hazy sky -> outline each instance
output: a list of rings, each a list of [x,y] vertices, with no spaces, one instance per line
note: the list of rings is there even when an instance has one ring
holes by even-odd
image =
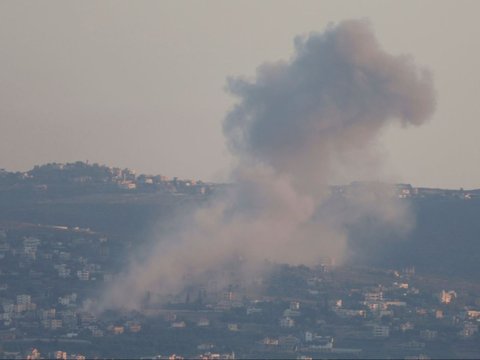
[[[479,1],[278,1],[128,1],[58,1],[27,2],[15,0],[0,2],[0,168],[23,171],[39,163],[87,160],[114,166],[130,167],[142,172],[207,180],[220,180],[227,175],[231,160],[222,133],[223,119],[235,100],[225,92],[226,77],[242,75],[252,77],[257,66],[264,62],[290,58],[293,52],[293,37],[313,31],[323,31],[328,23],[351,18],[369,18],[384,49],[393,54],[411,53],[418,64],[432,69],[437,93],[437,110],[432,119],[420,128],[390,128],[384,134],[377,147],[387,155],[387,173],[392,180],[409,182],[421,186],[480,188],[480,70],[480,25],[478,21]]]

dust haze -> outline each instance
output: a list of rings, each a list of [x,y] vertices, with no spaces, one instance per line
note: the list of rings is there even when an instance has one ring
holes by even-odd
[[[231,176],[232,188],[224,194],[216,196],[206,205],[196,210],[174,233],[167,236],[159,234],[155,244],[141,261],[133,260],[127,272],[118,275],[99,300],[99,309],[116,308],[135,309],[144,305],[146,293],[160,297],[182,292],[186,287],[207,282],[220,273],[227,284],[229,280],[222,270],[235,264],[235,276],[247,279],[262,273],[265,260],[277,263],[314,265],[326,257],[333,257],[340,263],[346,254],[348,224],[363,216],[373,217],[379,222],[400,230],[409,228],[413,222],[406,206],[394,200],[372,182],[375,191],[351,194],[349,212],[330,205],[331,184],[344,184],[356,180],[377,180],[381,173],[383,156],[375,151],[375,142],[382,129],[394,121],[406,126],[419,126],[429,118],[435,107],[435,96],[432,76],[428,70],[417,66],[411,56],[387,54],[378,43],[368,20],[349,20],[328,26],[321,34],[315,32],[295,38],[293,54],[290,59],[260,64],[254,78],[232,77],[227,80],[226,90],[238,100],[225,118],[223,128],[228,147],[237,161]]]

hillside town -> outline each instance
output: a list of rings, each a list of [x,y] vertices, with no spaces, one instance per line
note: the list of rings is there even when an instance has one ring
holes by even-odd
[[[252,279],[252,284],[237,282],[223,288],[208,284],[197,292],[173,296],[168,303],[145,307],[138,311],[109,311],[97,314],[88,310],[98,291],[115,277],[115,263],[110,259],[116,255],[111,239],[83,229],[41,228],[9,228],[0,230],[0,254],[1,262],[0,285],[0,337],[1,343],[0,356],[4,358],[41,358],[76,359],[125,356],[150,358],[193,357],[205,359],[231,359],[235,357],[300,358],[319,357],[338,358],[391,357],[400,358],[474,357],[479,352],[480,286],[467,283],[456,284],[438,279],[427,279],[416,275],[414,268],[384,270],[335,266],[330,259],[314,268],[273,264],[266,278]]]
[[[174,193],[197,194],[207,194],[212,184],[203,183],[202,181],[173,179],[160,175],[136,175],[134,170],[107,166],[78,161],[74,163],[61,164],[53,163],[40,166],[35,166],[32,170],[24,172],[9,172],[0,168],[0,191],[31,191],[35,193],[55,193],[74,190],[82,192],[91,192],[134,191],[144,192],[155,191]]]
[[[74,223],[32,223],[2,219],[0,223],[0,358],[37,359],[47,358],[72,359],[123,357],[158,359],[311,358],[436,358],[440,357],[475,358],[480,352],[480,289],[479,282],[431,276],[416,272],[414,265],[401,268],[381,268],[343,265],[328,257],[313,267],[269,263],[263,277],[232,279],[227,285],[221,285],[214,280],[157,302],[149,301],[135,311],[108,310],[100,312],[94,310],[100,292],[119,276],[128,265],[125,254],[138,245],[127,235]],[[24,173],[0,173],[0,192],[12,197],[17,190],[21,197],[29,194],[42,203],[49,203],[66,194],[77,196],[94,193],[122,194],[136,192],[155,193],[204,198],[225,186],[188,180],[170,179],[159,176],[137,175],[132,171],[82,163],[45,165]],[[400,198],[431,196],[452,197],[464,201],[474,201],[479,191],[421,189],[405,184],[386,187],[392,196]],[[331,188],[334,196],[347,196],[368,184],[352,183],[348,186]],[[156,294],[144,294],[149,299]]]

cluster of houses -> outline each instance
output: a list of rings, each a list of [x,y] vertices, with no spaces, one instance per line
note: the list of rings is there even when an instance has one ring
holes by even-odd
[[[153,191],[180,194],[205,195],[212,191],[213,184],[195,180],[181,179],[175,177],[171,179],[161,175],[149,175],[143,174],[137,175],[133,169],[125,169],[89,163],[79,162],[63,164],[53,163],[34,167],[31,171],[13,173],[0,169],[0,189],[11,191],[17,189],[34,189],[39,192],[55,192],[76,189],[88,189],[88,191],[120,191],[149,192]]]
[[[319,355],[327,357],[410,356],[436,357],[438,346],[450,356],[480,354],[480,295],[475,288],[449,287],[435,287],[423,278],[416,276],[413,267],[399,271],[389,270],[353,269],[331,266],[309,268],[283,267],[281,275],[275,278],[254,279],[255,289],[236,284],[206,286],[201,290],[198,303],[177,296],[174,303],[164,307],[146,308],[142,311],[106,317],[89,311],[94,291],[112,280],[110,241],[105,236],[91,232],[57,231],[37,233],[7,230],[0,230],[0,348],[0,357],[41,358],[40,352],[29,347],[27,339],[59,339],[91,344],[113,338],[130,339],[140,336],[161,341],[162,335],[185,339],[193,347],[180,356],[201,356],[205,359],[233,358],[232,351],[240,357],[314,357]],[[83,359],[66,346],[54,357]],[[25,349],[16,355],[9,350],[9,344],[17,343],[24,340]],[[298,281],[287,286],[283,280],[290,273],[296,273]]]

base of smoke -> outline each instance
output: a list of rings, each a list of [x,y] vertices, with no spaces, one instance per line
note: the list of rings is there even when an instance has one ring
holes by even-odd
[[[257,279],[267,277],[272,264],[283,264],[314,267],[324,264],[325,258],[335,259],[335,264],[342,264],[351,254],[348,244],[351,239],[351,230],[366,223],[373,223],[376,231],[386,231],[401,237],[412,228],[413,224],[407,204],[392,197],[391,188],[378,183],[350,187],[350,191],[341,195],[333,194],[309,210],[294,208],[301,202],[290,193],[279,201],[278,189],[285,193],[286,183],[274,185],[274,195],[265,194],[259,204],[264,204],[270,196],[275,196],[275,201],[289,205],[288,211],[284,209],[277,215],[270,204],[266,212],[253,206],[255,198],[244,202],[239,201],[247,186],[248,194],[252,194],[251,184],[234,187],[184,217],[176,231],[171,231],[169,236],[160,236],[143,254],[149,254],[140,261],[133,261],[127,272],[118,275],[102,295],[100,301],[89,308],[98,312],[108,309],[138,309],[181,300],[186,294],[211,289],[213,284],[220,289],[238,287],[247,292]]]
[[[109,299],[109,303],[93,301],[89,301],[84,304],[83,311],[88,311],[98,316],[107,311],[111,310],[123,312],[139,311],[147,315],[156,315],[156,310],[177,305],[184,306],[189,303],[193,307],[208,303],[213,304],[224,298],[227,293],[241,294],[241,298],[252,297],[267,293],[267,289],[271,287],[272,280],[280,272],[286,269],[298,268],[303,270],[314,271],[321,273],[332,270],[337,264],[336,258],[325,257],[316,264],[309,267],[303,264],[276,263],[265,260],[260,264],[255,264],[255,269],[251,269],[251,264],[242,263],[241,259],[222,268],[210,271],[199,278],[192,274],[187,274],[184,279],[185,283],[178,291],[167,293],[161,288],[145,290],[141,297],[128,299],[122,298],[122,301]]]

